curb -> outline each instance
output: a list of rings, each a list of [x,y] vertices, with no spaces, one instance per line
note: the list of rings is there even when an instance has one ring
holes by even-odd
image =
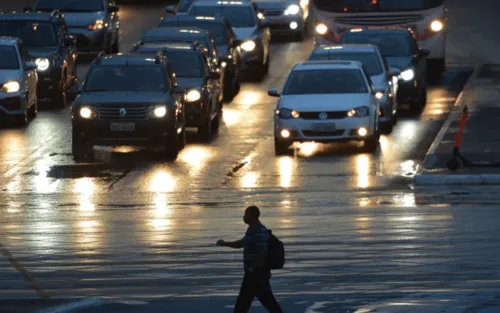
[[[446,174],[442,175],[438,174],[421,174],[414,177],[414,183],[417,185],[500,185],[500,174],[477,174],[473,175],[461,174]]]
[[[65,304],[42,310],[36,311],[36,313],[64,313],[69,312],[73,310],[85,308],[85,307],[98,306],[104,304],[104,302],[99,298],[87,298],[85,299],[79,300]]]

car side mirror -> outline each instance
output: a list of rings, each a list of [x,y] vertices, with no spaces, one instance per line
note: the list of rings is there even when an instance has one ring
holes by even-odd
[[[267,92],[269,96],[274,97],[280,97],[280,92],[275,88],[268,90],[268,92]]]
[[[70,88],[69,93],[72,95],[77,95],[81,93],[81,91],[77,84],[73,84]]]
[[[71,36],[67,36],[64,38],[64,42],[65,46],[72,46],[76,44],[76,39],[75,37],[70,35]]]
[[[35,62],[33,62],[29,61],[25,63],[24,68],[26,70],[36,70],[37,68],[37,66]]]
[[[114,13],[115,13],[119,12],[119,8],[116,6],[111,6],[108,8],[109,12]]]
[[[266,20],[262,20],[264,21],[260,21],[258,26],[259,26],[260,29],[266,28],[270,27],[270,22]]]
[[[165,11],[168,13],[173,14],[175,15],[176,13],[176,9],[174,5],[170,5],[165,7]]]
[[[418,56],[422,58],[425,57],[429,56],[430,52],[428,49],[419,49]]]

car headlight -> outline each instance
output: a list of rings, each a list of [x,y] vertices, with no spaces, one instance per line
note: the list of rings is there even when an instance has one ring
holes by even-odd
[[[300,113],[298,111],[294,110],[286,109],[287,108],[284,108],[276,110],[276,115],[283,119],[299,118],[300,117]]]
[[[320,34],[321,35],[325,35],[328,31],[328,27],[324,23],[320,23],[316,25],[315,28],[316,33]]]
[[[430,25],[430,29],[434,32],[438,32],[442,30],[444,28],[444,24],[439,20],[433,20]]]
[[[91,30],[99,30],[103,28],[104,28],[105,24],[103,20],[96,20],[94,24],[88,25],[88,29]]]
[[[294,4],[288,6],[286,10],[284,12],[285,15],[297,15],[300,11],[300,7],[298,5]]]
[[[350,117],[357,117],[361,118],[369,116],[370,111],[368,106],[362,106],[350,110],[347,112],[347,116]]]
[[[186,100],[189,102],[193,102],[197,101],[201,99],[201,95],[200,91],[196,90],[190,90],[186,95]]]
[[[150,116],[154,118],[162,118],[166,116],[168,112],[166,105],[157,105],[153,107],[151,107],[150,112]]]
[[[89,106],[84,106],[80,108],[79,113],[80,117],[81,117],[84,119],[92,119],[96,117],[97,115],[95,109]]]
[[[1,88],[0,91],[8,93],[17,92],[20,90],[20,86],[19,82],[15,81],[11,81],[4,83]]]
[[[413,79],[415,75],[413,69],[408,69],[406,70],[401,72],[401,76],[404,81],[409,81]]]
[[[254,50],[256,47],[256,43],[252,40],[248,40],[241,44],[241,48],[245,51],[249,52]]]
[[[37,70],[40,71],[45,71],[49,69],[50,65],[50,60],[47,58],[37,58],[35,61],[36,66],[37,64]]]

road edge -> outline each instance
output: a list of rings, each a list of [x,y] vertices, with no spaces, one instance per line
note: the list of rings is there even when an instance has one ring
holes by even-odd
[[[41,310],[37,310],[37,311],[33,313],[64,313],[72,311],[78,309],[80,309],[93,306],[99,306],[105,303],[104,302],[103,300],[99,298],[85,298],[83,299],[78,300],[65,304],[56,306],[46,309]]]
[[[424,170],[431,170],[438,160],[436,152],[451,124],[455,119],[461,115],[464,102],[464,94],[471,85],[471,82],[476,79],[481,68],[482,64],[474,66],[473,71],[467,80],[459,94],[454,104],[448,113],[443,124],[428,149],[422,162],[420,162],[417,172],[413,179],[413,183],[416,185],[423,185],[446,184],[449,179],[451,184],[456,184],[457,180],[461,185],[462,179],[455,180],[451,178],[459,175],[424,174]],[[477,175],[461,175],[469,178]],[[481,178],[480,181],[484,181],[484,178]],[[450,152],[450,158],[451,156],[451,150]]]

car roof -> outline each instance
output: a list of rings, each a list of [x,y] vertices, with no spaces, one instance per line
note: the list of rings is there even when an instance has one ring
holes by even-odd
[[[412,32],[410,29],[401,27],[393,26],[385,26],[383,27],[373,27],[355,28],[351,28],[348,32],[347,30],[346,34],[353,33],[362,33],[381,34],[403,34],[401,33],[407,34]]]
[[[197,1],[193,2],[192,6],[196,6],[203,7],[201,6],[211,7],[215,6],[228,7],[242,7],[247,6],[245,7],[251,6],[252,1],[228,1],[208,0],[204,0],[202,1]]]
[[[0,45],[7,46],[14,46],[20,41],[17,37],[13,37],[1,36],[0,39]]]
[[[176,16],[168,16],[163,18],[161,23],[160,24],[164,22],[176,22],[174,21],[181,22],[194,22],[217,23],[224,23],[224,17],[218,16],[219,17],[211,16],[199,16],[183,15],[180,15]]]
[[[362,64],[357,61],[331,61],[327,60],[325,61],[307,61],[296,64],[293,68],[292,71],[301,70],[322,69],[326,70],[331,69],[362,69]]]
[[[143,53],[150,53],[150,52],[155,54],[159,51],[183,51],[183,53],[195,53],[200,54],[204,52],[204,50],[200,49],[199,50],[199,46],[194,46],[193,44],[181,43],[170,43],[164,44],[159,45],[153,44],[147,44],[139,46],[138,52]]]
[[[345,44],[343,45],[326,45],[317,47],[313,50],[313,54],[322,54],[349,52],[377,52],[378,49],[377,46],[370,44]]]
[[[209,35],[208,31],[200,28],[192,27],[179,27],[181,28],[173,27],[159,27],[151,29],[144,33],[141,39],[155,40],[155,38],[159,40],[163,39],[167,36],[173,39],[185,39],[205,37],[205,36]]]
[[[38,21],[45,21],[49,22],[53,21],[54,17],[52,13],[44,12],[19,13],[13,13],[1,13],[0,16],[0,21],[4,20],[8,21],[17,20]]]
[[[109,55],[101,56],[98,65],[108,66],[106,65],[114,66],[119,65],[123,66],[136,65],[140,65],[145,66],[143,65],[159,66],[155,59],[148,55],[133,53],[119,53],[121,54]]]

